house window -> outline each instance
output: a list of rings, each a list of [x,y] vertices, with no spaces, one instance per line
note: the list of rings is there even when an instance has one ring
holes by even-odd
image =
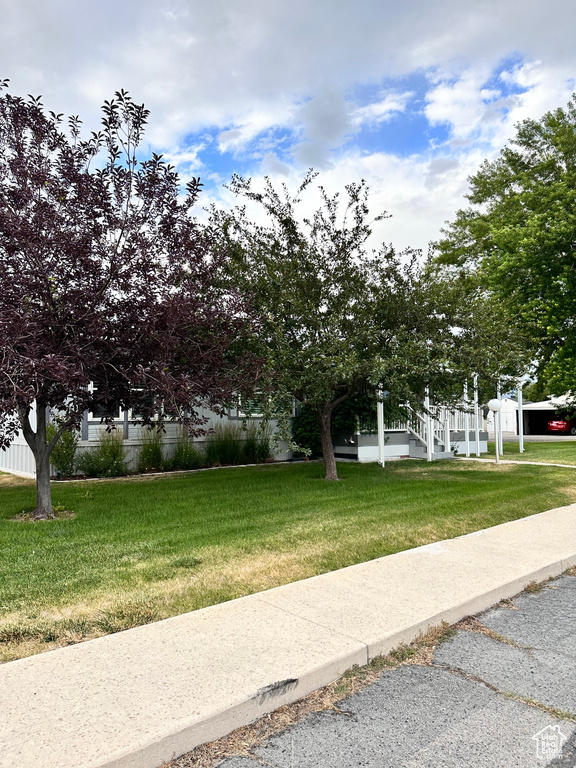
[[[98,403],[98,387],[91,383],[90,390],[97,400],[93,404],[93,409],[88,415],[88,420],[98,420],[100,421],[105,418],[110,418],[114,420],[120,420],[122,416],[121,408],[110,403]]]
[[[230,418],[237,418],[241,419],[248,418],[262,418],[263,416],[265,403],[265,397],[263,393],[255,393],[253,397],[247,398],[238,397],[238,403],[236,408],[230,411]]]
[[[240,395],[237,400],[237,406],[229,410],[228,414],[230,419],[263,418],[267,413],[271,418],[275,418],[274,413],[270,413],[270,404],[267,394],[262,392],[256,392],[251,398],[244,398]],[[294,416],[296,412],[296,401],[292,398],[290,412],[291,416]],[[274,400],[271,404],[274,405]]]
[[[142,389],[138,389],[133,391],[138,393],[138,398],[140,402],[138,404],[134,404],[132,408],[129,412],[129,421],[135,420],[134,421],[141,419],[144,415],[143,411],[151,407],[155,401],[152,393],[146,392]]]

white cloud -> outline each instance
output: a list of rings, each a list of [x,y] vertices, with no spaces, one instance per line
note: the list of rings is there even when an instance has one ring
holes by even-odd
[[[451,126],[453,139],[465,139],[478,132],[485,119],[487,112],[494,108],[494,103],[501,94],[497,91],[485,89],[483,85],[489,73],[484,70],[468,70],[454,82],[442,82],[429,91],[426,98],[427,103],[424,110],[427,118],[432,124],[447,123]]]
[[[310,216],[320,202],[316,187],[320,184],[331,194],[339,193],[344,197],[344,185],[364,178],[370,189],[370,212],[373,217],[383,212],[389,213],[392,217],[374,224],[370,247],[377,249],[383,243],[392,243],[398,252],[410,247],[420,249],[426,256],[429,242],[439,237],[441,227],[463,203],[463,196],[468,188],[467,177],[476,170],[483,158],[481,152],[471,153],[459,162],[449,158],[428,160],[415,156],[403,158],[380,152],[369,154],[351,152],[334,160],[330,168],[324,169],[303,196],[299,214]],[[284,182],[293,194],[303,179],[303,173],[282,163],[279,179],[274,164],[251,176],[255,190],[263,187],[263,176],[268,173],[276,177],[272,180],[277,188]],[[203,199],[204,206],[213,202],[220,206],[231,207],[238,201],[225,189],[211,190]],[[247,204],[248,215],[254,220],[262,223],[265,219],[259,205]],[[450,172],[457,168],[458,173]]]
[[[328,87],[321,89],[317,96],[303,105],[296,117],[299,124],[302,138],[294,147],[293,154],[298,164],[305,167],[313,166],[319,168],[323,168],[330,164],[330,152],[341,145],[351,130],[352,126],[349,107],[342,93]]]
[[[409,101],[415,94],[410,91],[406,91],[401,93],[390,93],[385,95],[383,99],[377,101],[356,109],[353,114],[352,119],[354,124],[359,125],[364,123],[371,124],[376,124],[387,121],[395,115],[404,111]]]
[[[284,162],[273,152],[269,152],[264,155],[261,164],[261,170],[263,174],[272,177],[290,177],[292,169],[288,164]]]
[[[58,110],[94,116],[101,101],[119,87],[127,88],[153,109],[151,130],[163,143],[192,128],[208,125],[225,127],[247,122],[246,116],[257,110],[272,116],[267,125],[273,125],[279,104],[297,104],[314,97],[326,87],[343,94],[356,82],[378,81],[384,75],[402,75],[419,68],[437,68],[454,77],[465,66],[487,70],[514,51],[529,59],[541,58],[548,66],[573,65],[574,16],[569,0],[524,0],[521,15],[516,3],[480,0],[472,6],[459,0],[444,0],[441,6],[431,0],[407,0],[402,4],[361,0],[351,5],[347,0],[296,0],[272,3],[267,0],[245,0],[241,5],[224,0],[158,0],[93,0],[80,4],[67,0],[29,0],[4,6],[0,42],[0,72],[14,80],[17,92],[43,92]]]
[[[241,153],[248,150],[249,145],[258,137],[261,144],[263,140],[262,134],[275,128],[289,126],[293,126],[294,122],[293,115],[295,108],[284,100],[273,105],[268,109],[258,106],[237,115],[232,125],[219,133],[218,138],[218,145],[221,152]]]
[[[374,243],[391,242],[399,251],[409,247],[420,249],[426,255],[429,241],[438,237],[441,225],[462,205],[462,197],[467,190],[467,176],[476,168],[482,158],[479,154],[469,156],[458,168],[459,173],[451,173],[447,163],[443,166],[436,160],[430,160],[415,156],[403,158],[380,152],[361,156],[349,155],[324,174],[321,181],[331,191],[342,190],[345,184],[363,177],[370,187],[371,210],[375,215],[385,210],[392,216],[374,226]],[[434,179],[434,190],[430,188],[430,179]]]
[[[438,234],[438,227],[461,206],[467,176],[475,171],[485,155],[492,157],[512,134],[515,122],[567,103],[576,78],[574,44],[576,21],[570,0],[477,1],[472,4],[456,0],[404,0],[403,4],[389,0],[282,0],[204,1],[198,0],[29,0],[3,3],[0,33],[0,77],[11,77],[14,93],[42,93],[49,109],[81,115],[88,129],[98,128],[100,103],[117,89],[125,88],[152,110],[147,140],[155,151],[164,151],[186,176],[200,172],[206,179],[215,174],[201,164],[201,152],[208,140],[190,141],[190,134],[208,132],[215,137],[210,146],[254,161],[256,170],[295,180],[307,164],[322,166],[333,189],[363,175],[371,182],[376,202],[393,211],[395,217],[382,225],[387,238],[423,246]],[[420,108],[430,124],[447,126],[448,138],[442,146],[427,146],[417,155],[394,157],[385,146],[366,149],[354,143],[359,127],[390,125],[409,107]],[[430,87],[424,103],[415,106],[412,86],[389,86],[390,81],[415,74],[428,76]],[[388,89],[360,107],[352,94],[359,83],[375,93],[388,79]]]
[[[163,159],[168,163],[176,168],[182,184],[185,184],[195,177],[199,175],[206,181],[212,178],[215,182],[221,180],[215,177],[198,156],[200,152],[204,149],[209,141],[194,146],[178,147],[163,153]]]

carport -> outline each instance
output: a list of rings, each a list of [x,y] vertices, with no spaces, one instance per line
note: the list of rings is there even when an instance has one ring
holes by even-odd
[[[522,408],[523,412],[524,434],[529,435],[547,434],[547,422],[555,416],[559,408],[558,404],[554,404],[549,400],[523,404]]]

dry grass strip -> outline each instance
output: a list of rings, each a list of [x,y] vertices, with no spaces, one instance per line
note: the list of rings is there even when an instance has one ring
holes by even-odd
[[[514,640],[506,637],[492,630],[486,626],[477,618],[473,616],[467,616],[455,625],[454,626],[454,630],[464,631],[468,631],[484,635],[492,639],[516,648],[522,648]]]

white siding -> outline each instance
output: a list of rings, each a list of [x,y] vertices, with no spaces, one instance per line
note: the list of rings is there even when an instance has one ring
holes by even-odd
[[[35,464],[32,452],[21,435],[19,435],[8,448],[6,451],[0,451],[0,471],[5,471],[17,475],[34,478],[35,476]]]

